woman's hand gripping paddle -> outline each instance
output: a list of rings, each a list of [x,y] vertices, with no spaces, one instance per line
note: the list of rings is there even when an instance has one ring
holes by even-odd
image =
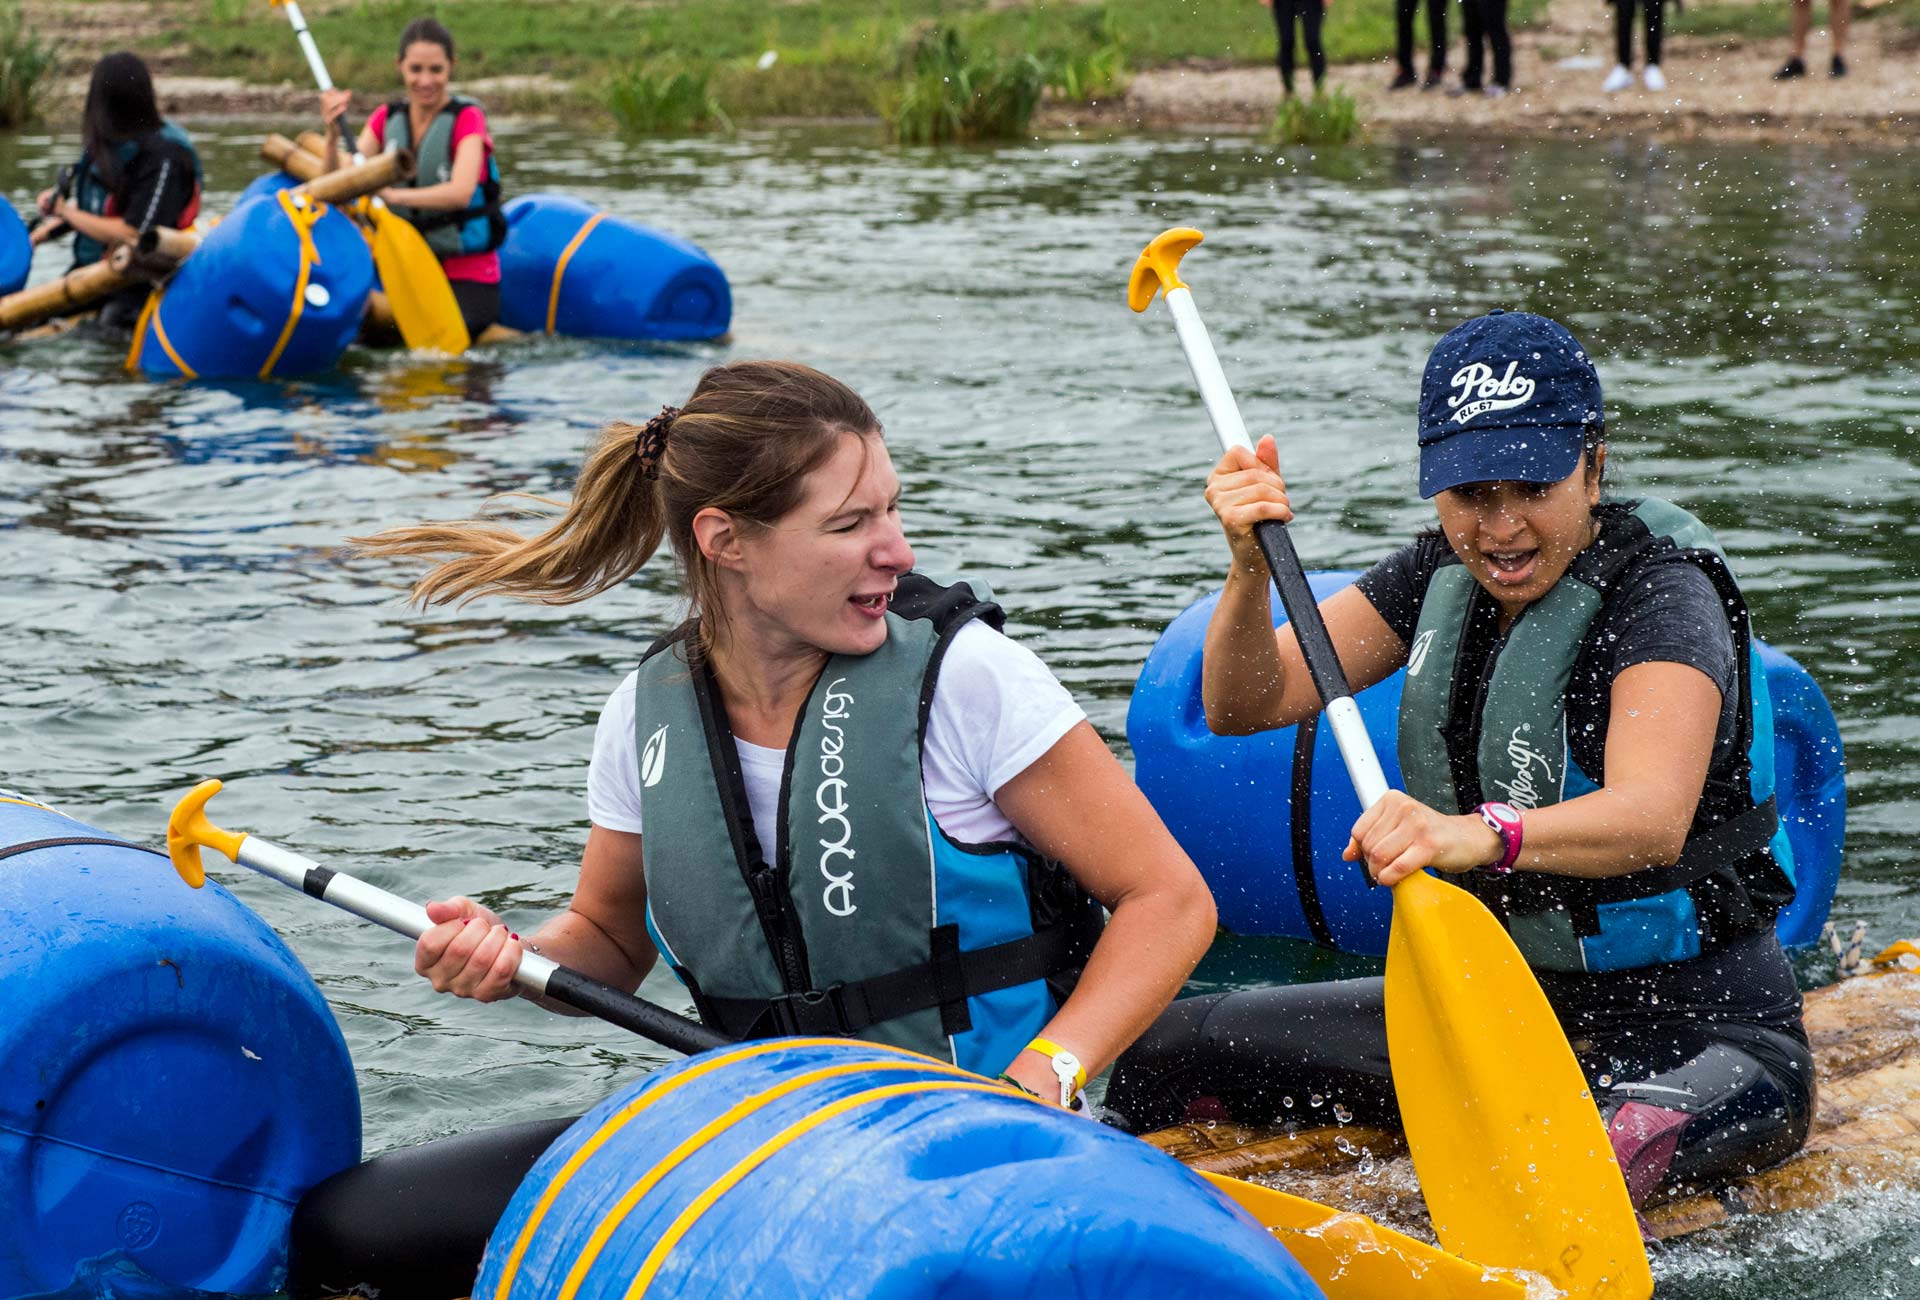
[[[1484,1264],[1541,1273],[1569,1296],[1606,1300],[1645,1300],[1653,1282],[1627,1190],[1584,1077],[1544,995],[1503,927],[1467,892],[1419,871],[1395,884],[1385,987],[1386,1021],[1395,1088],[1411,1155],[1439,1238],[1450,1252]],[[1388,790],[1382,771],[1285,525],[1267,520],[1255,531],[1363,808],[1369,807]],[[1188,363],[1223,448],[1252,445],[1191,293],[1176,273],[1182,257],[1203,238],[1199,230],[1168,229],[1149,244],[1131,271],[1129,305],[1144,312],[1163,287]]]
[[[205,878],[199,850],[209,846],[233,861],[342,909],[414,939],[434,925],[422,906],[345,874],[335,872],[289,850],[247,834],[222,829],[209,821],[204,806],[223,786],[217,779],[201,782],[177,803],[169,819],[167,838],[169,854],[176,870],[191,887],[200,888]],[[689,1056],[730,1042],[708,1028],[557,963],[538,953],[523,953],[512,981],[527,990],[595,1016]]]
[[[369,227],[373,257],[402,338],[408,348],[459,355],[472,342],[442,264],[416,228],[374,196],[360,200],[359,212]],[[284,8],[315,80],[322,92],[335,89],[296,0],[271,0],[275,6]],[[361,161],[356,134],[345,116],[338,121],[345,140],[353,147],[354,161]]]

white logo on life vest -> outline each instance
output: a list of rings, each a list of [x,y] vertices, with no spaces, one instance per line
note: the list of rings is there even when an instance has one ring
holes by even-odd
[[[1420,674],[1436,631],[1431,629],[1418,636],[1410,652],[1406,668],[1407,676],[1412,677]]]
[[[820,742],[819,766],[822,777],[815,794],[819,826],[837,824],[838,839],[820,838],[818,868],[825,882],[821,899],[828,912],[837,917],[849,917],[858,909],[853,899],[852,871],[836,872],[828,865],[836,855],[851,860],[857,855],[850,845],[851,827],[847,812],[844,772],[844,730],[836,720],[848,717],[853,696],[838,689],[846,681],[843,676],[828,685],[823,703],[822,724],[826,732]]]
[[[1510,737],[1506,750],[1507,756],[1514,765],[1514,774],[1510,781],[1493,781],[1493,785],[1504,794],[1506,802],[1523,811],[1530,811],[1540,807],[1543,795],[1542,784],[1554,785],[1554,768],[1550,758],[1535,748],[1523,733],[1530,730],[1530,724],[1523,723],[1516,727]],[[1536,768],[1540,775],[1540,783],[1535,778]]]
[[[659,783],[663,774],[668,724],[663,724],[648,739],[644,745],[640,762],[640,769],[643,788],[649,788]]]
[[[1531,378],[1516,375],[1518,361],[1510,362],[1504,375],[1495,380],[1491,367],[1483,363],[1473,363],[1456,370],[1450,381],[1450,387],[1462,390],[1448,399],[1449,406],[1457,408],[1451,418],[1453,422],[1464,424],[1473,418],[1489,411],[1509,409],[1525,403],[1534,395],[1536,384]]]

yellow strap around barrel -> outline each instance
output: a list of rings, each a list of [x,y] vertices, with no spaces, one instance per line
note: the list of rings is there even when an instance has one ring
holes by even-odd
[[[155,339],[184,379],[197,379],[197,373],[184,359],[174,347],[166,334],[160,309],[166,286],[160,286],[151,293],[138,319],[126,364],[129,370],[137,370],[142,356],[146,331],[150,323]]]
[[[291,223],[298,239],[300,260],[288,317],[272,350],[258,372],[260,378],[269,377],[289,342],[302,314],[312,267],[321,261],[312,237],[312,228],[327,212],[327,206],[290,190],[280,190],[276,197]]]
[[[501,1300],[509,1300],[510,1291],[524,1257],[557,1196],[593,1155],[624,1127],[655,1103],[684,1085],[736,1063],[777,1052],[820,1046],[844,1046],[847,1040],[836,1038],[788,1038],[757,1041],[698,1061],[658,1085],[647,1089],[607,1117],[596,1132],[557,1170],[530,1213],[509,1254],[494,1294]],[[919,1062],[952,1070],[946,1063],[901,1049],[884,1048]]]
[[[545,332],[553,335],[563,277],[571,259],[590,233],[607,215],[603,212],[597,212],[582,225],[565,248],[556,262],[550,289],[549,305],[546,317]]]
[[[664,1265],[669,1254],[706,1211],[765,1162],[805,1134],[854,1109],[903,1096],[950,1091],[967,1091],[1010,1096],[1023,1096],[1002,1084],[975,1077],[970,1079],[907,1082],[859,1092],[825,1106],[767,1140],[731,1168],[681,1212],[652,1249],[627,1292],[624,1300],[639,1300]]]
[[[632,1211],[665,1177],[721,1134],[780,1099],[817,1083],[851,1075],[908,1070],[977,1081],[979,1077],[959,1068],[927,1060],[904,1060],[886,1062],[858,1061],[802,1072],[739,1102],[682,1141],[627,1190],[596,1225],[572,1266],[555,1300],[574,1300],[604,1247]]]

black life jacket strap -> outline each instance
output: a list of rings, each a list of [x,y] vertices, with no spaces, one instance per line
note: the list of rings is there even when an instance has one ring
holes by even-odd
[[[1678,860],[1672,865],[1611,878],[1608,900],[1645,898],[1694,885],[1719,871],[1735,869],[1744,859],[1768,847],[1778,825],[1777,801],[1771,797],[1750,809],[1689,837]]]
[[[747,1037],[788,1036],[856,1036],[875,1025],[935,1007],[941,1010],[944,1031],[952,1035],[972,1028],[966,999],[1080,969],[1088,958],[1100,927],[1072,920],[1015,940],[975,950],[959,950],[957,925],[941,926],[930,932],[931,960],[884,975],[766,999],[737,999],[704,995],[703,1002],[726,1024],[750,1024]]]

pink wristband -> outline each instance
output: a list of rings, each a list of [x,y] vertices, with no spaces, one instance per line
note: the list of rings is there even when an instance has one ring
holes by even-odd
[[[1510,804],[1503,802],[1485,802],[1478,806],[1477,814],[1501,839],[1504,851],[1498,860],[1484,865],[1484,869],[1495,874],[1510,874],[1521,852],[1524,837],[1521,813]]]

